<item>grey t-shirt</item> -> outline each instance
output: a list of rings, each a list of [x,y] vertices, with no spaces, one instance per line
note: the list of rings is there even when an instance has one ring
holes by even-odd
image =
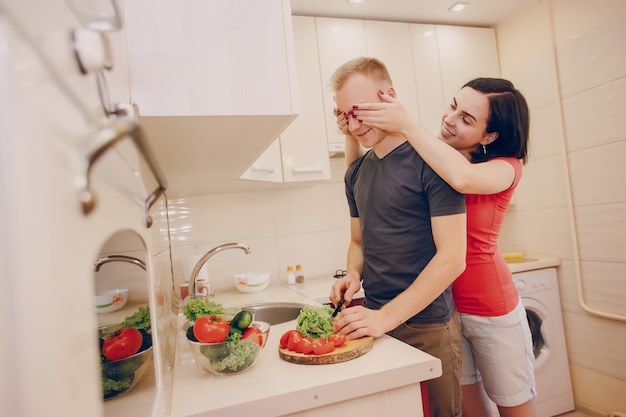
[[[402,292],[414,281],[436,252],[432,234],[431,217],[465,213],[465,197],[453,189],[431,169],[415,151],[408,142],[404,142],[380,160],[372,150],[354,162],[347,170],[345,176],[346,193],[351,217],[359,217],[361,221],[364,262],[362,277],[365,296],[364,305],[369,308],[378,309]],[[425,309],[407,321],[417,323],[441,323],[449,321],[455,311],[450,286]]]

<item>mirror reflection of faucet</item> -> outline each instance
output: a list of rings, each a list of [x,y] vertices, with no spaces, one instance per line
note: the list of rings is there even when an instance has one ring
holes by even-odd
[[[191,273],[187,287],[187,295],[193,298],[204,298],[214,296],[215,292],[214,286],[208,277],[199,279],[199,273],[205,263],[213,256],[219,252],[229,249],[241,249],[248,255],[251,251],[248,245],[241,243],[232,242],[219,245],[211,249],[199,258],[194,267]],[[187,297],[183,295],[184,291],[184,283],[181,287],[181,296],[183,300]]]
[[[93,271],[96,272],[100,270],[101,266],[107,263],[114,262],[124,262],[134,264],[140,267],[144,270],[147,270],[146,265],[143,261],[137,258],[131,256],[123,255],[111,255],[105,256],[99,258],[93,266]]]

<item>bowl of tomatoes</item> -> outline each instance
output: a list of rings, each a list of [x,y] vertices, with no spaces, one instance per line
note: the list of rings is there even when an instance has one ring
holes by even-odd
[[[252,313],[243,310],[234,316],[232,320],[228,321],[218,315],[208,315],[200,317],[193,323],[189,323],[185,331],[187,340],[197,364],[210,373],[217,376],[236,375],[251,369],[265,346],[271,326],[268,322],[252,321]]]
[[[126,394],[136,386],[150,364],[153,352],[151,332],[131,327],[121,327],[117,325],[99,327],[101,374],[102,379],[103,399],[108,400]]]

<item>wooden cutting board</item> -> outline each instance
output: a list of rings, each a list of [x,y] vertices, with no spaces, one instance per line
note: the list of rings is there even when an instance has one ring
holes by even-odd
[[[373,337],[370,336],[348,341],[343,345],[336,348],[332,352],[321,355],[315,355],[298,353],[285,349],[279,348],[279,356],[284,360],[292,363],[310,365],[316,365],[333,364],[343,362],[357,358],[368,352],[372,349],[374,341]]]

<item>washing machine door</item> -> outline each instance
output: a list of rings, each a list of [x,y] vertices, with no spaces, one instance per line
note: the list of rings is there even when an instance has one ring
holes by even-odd
[[[539,372],[549,359],[551,354],[550,349],[550,343],[548,343],[547,338],[550,333],[548,328],[549,324],[548,315],[548,309],[538,300],[531,298],[523,298],[523,304],[524,304],[533,342],[533,351],[535,358],[535,372]]]

